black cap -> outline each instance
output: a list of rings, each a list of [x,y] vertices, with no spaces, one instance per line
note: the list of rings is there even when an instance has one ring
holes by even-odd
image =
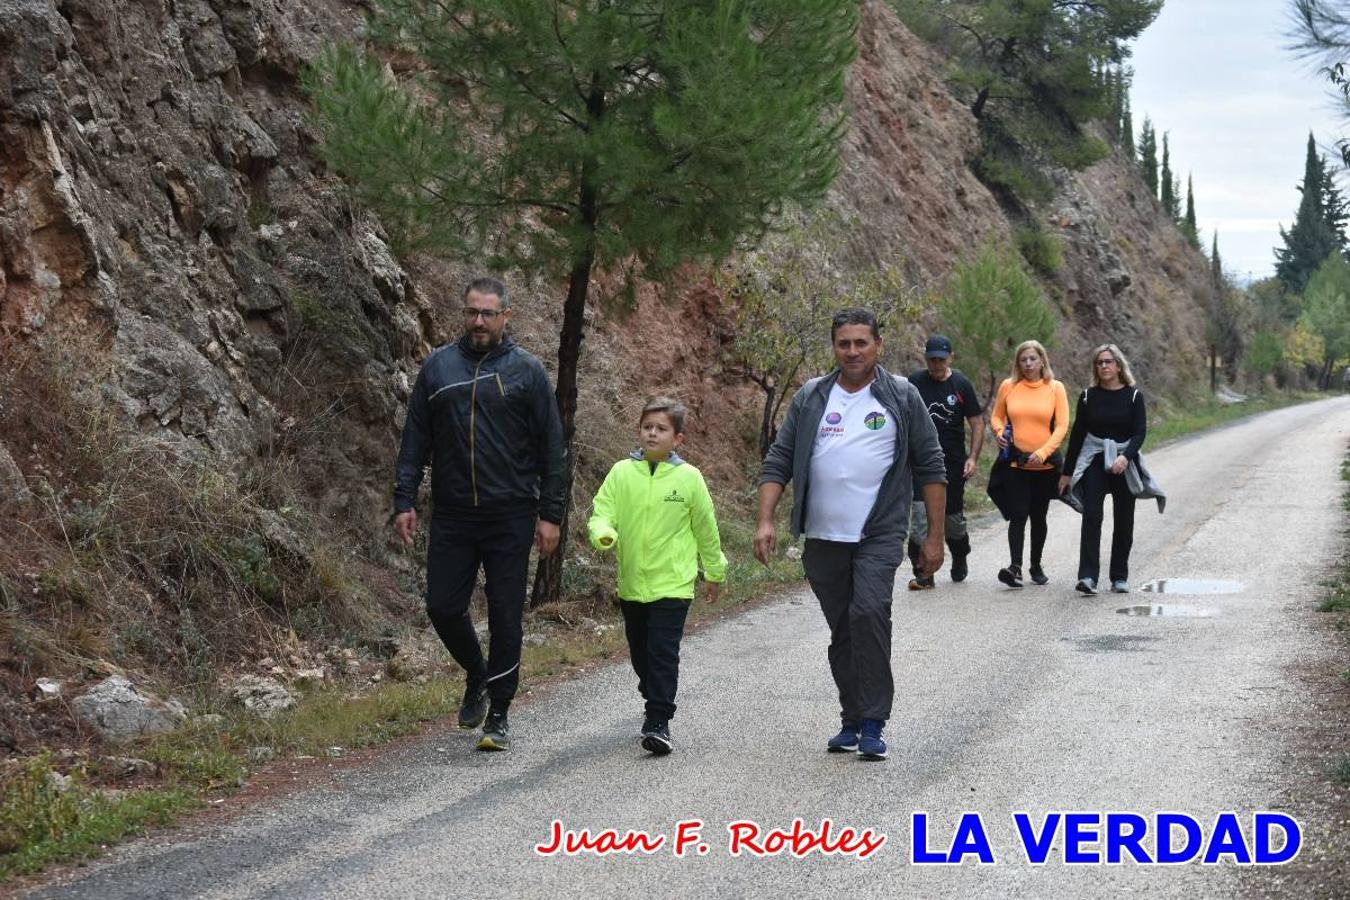
[[[934,335],[927,340],[925,348],[925,356],[944,359],[948,358],[952,352],[952,346],[950,340],[946,337],[942,335]]]

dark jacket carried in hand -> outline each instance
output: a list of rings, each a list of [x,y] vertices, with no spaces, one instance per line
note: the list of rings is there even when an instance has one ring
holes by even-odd
[[[467,336],[435,350],[423,363],[410,399],[397,466],[395,509],[399,512],[414,508],[425,465],[431,462],[433,502],[438,512],[487,519],[536,513],[543,520],[560,524],[563,511],[564,440],[554,393],[541,362],[508,337],[489,351],[476,350]]]

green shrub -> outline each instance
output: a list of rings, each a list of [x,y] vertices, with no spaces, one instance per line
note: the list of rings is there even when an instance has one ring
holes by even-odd
[[[1016,236],[1017,246],[1023,257],[1032,268],[1043,275],[1052,276],[1058,271],[1063,262],[1063,243],[1059,238],[1036,226],[1026,226],[1017,229]]]

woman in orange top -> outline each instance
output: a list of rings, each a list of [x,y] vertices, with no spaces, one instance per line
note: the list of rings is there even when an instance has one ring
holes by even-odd
[[[1015,351],[1011,376],[1000,385],[991,415],[991,425],[1000,450],[1007,450],[1009,460],[1005,514],[1009,520],[1008,536],[1011,564],[998,572],[998,580],[1011,587],[1023,587],[1022,562],[1026,522],[1031,521],[1030,579],[1039,586],[1049,582],[1040,564],[1047,534],[1046,518],[1049,505],[1055,496],[1062,459],[1057,452],[1069,430],[1069,413],[1065,386],[1054,377],[1045,348],[1038,341],[1030,340],[1019,345]],[[1011,448],[1006,427],[1011,424]]]

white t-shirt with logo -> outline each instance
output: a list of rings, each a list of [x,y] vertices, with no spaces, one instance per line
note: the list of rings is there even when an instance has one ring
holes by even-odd
[[[861,541],[863,527],[875,503],[882,480],[895,458],[896,422],[867,386],[851,394],[836,383],[831,391],[814,440],[806,502],[805,534],[808,538],[844,542]]]

